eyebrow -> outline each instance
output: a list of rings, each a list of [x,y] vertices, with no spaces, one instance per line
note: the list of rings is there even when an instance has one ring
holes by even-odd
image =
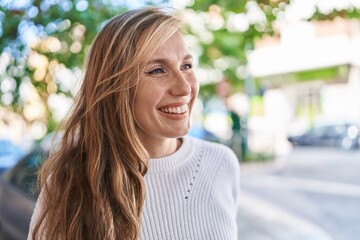
[[[147,64],[162,63],[166,63],[167,61],[167,59],[163,58],[157,58],[159,59],[154,59],[149,61]],[[193,56],[190,54],[188,54],[184,56],[183,60],[186,60],[193,59]]]

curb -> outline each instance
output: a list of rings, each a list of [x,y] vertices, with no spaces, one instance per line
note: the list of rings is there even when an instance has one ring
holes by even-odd
[[[281,156],[271,160],[264,161],[258,162],[250,162],[246,163],[244,162],[240,162],[240,166],[241,172],[242,175],[246,175],[255,173],[259,173],[269,171],[275,171],[284,168],[287,163],[287,156]]]

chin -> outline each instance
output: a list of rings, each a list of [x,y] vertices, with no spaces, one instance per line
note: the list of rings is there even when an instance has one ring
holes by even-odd
[[[178,133],[170,134],[172,135],[171,138],[176,138],[183,137],[189,133],[190,129],[189,127],[188,129],[180,131],[176,132]]]

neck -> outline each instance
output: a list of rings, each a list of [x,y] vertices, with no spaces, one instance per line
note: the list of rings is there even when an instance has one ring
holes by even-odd
[[[143,143],[151,159],[152,158],[159,158],[167,156],[172,154],[180,147],[182,142],[180,138],[167,138],[163,139],[159,139],[151,141],[147,140],[143,141]]]

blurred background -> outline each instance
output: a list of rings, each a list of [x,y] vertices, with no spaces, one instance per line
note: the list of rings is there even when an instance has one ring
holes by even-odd
[[[193,123],[190,135],[200,138],[225,144],[233,149],[242,165],[242,198],[239,222],[239,239],[317,239],[360,240],[360,128],[360,0],[255,0],[167,0],[0,0],[0,170],[2,174],[0,184],[0,239],[24,239],[36,197],[33,193],[37,168],[48,153],[53,133],[66,117],[81,83],[83,62],[92,40],[104,24],[113,16],[129,9],[149,5],[162,5],[177,8],[186,20],[188,34],[186,40],[196,60],[196,74],[201,85],[200,93],[193,112]]]

